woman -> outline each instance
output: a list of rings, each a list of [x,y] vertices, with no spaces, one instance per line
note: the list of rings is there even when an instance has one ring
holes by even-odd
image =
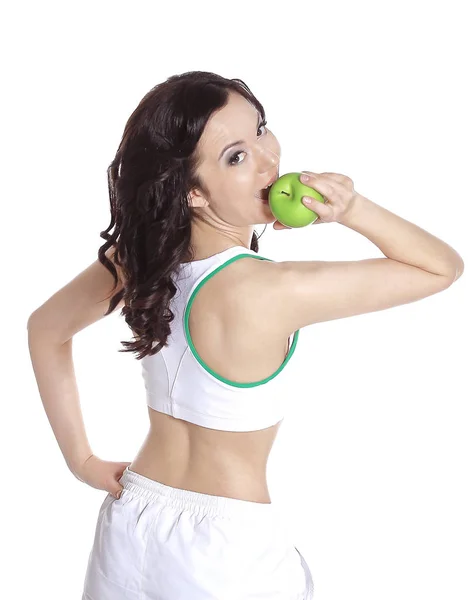
[[[266,481],[266,466],[291,389],[290,364],[301,328],[315,323],[380,310],[423,298],[448,288],[463,272],[463,260],[448,244],[357,193],[349,176],[310,173],[307,183],[326,198],[308,206],[320,216],[314,223],[337,222],[363,234],[381,249],[386,258],[344,262],[300,261],[275,262],[259,254],[254,224],[273,222],[275,230],[285,228],[273,218],[263,189],[279,176],[280,145],[266,125],[264,108],[242,81],[204,72],[192,72],[173,77],[149,91],[129,118],[116,155],[108,170],[111,222],[101,236],[106,240],[93,263],[31,315],[28,324],[31,357],[44,407],[71,472],[83,482],[108,492],[100,509],[84,585],[83,600],[271,599],[299,600],[313,598],[313,580],[305,559],[292,544],[285,522],[271,500]],[[141,360],[150,422],[150,432],[132,463],[105,461],[94,455],[85,435],[72,362],[72,338],[77,332],[120,307],[135,340],[122,343]]]

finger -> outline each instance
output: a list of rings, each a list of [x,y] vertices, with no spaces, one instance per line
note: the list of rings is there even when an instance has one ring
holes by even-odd
[[[273,228],[276,230],[286,229],[290,229],[291,228],[284,225],[280,222],[279,221],[275,221],[273,224]]]
[[[124,472],[127,466],[128,466],[132,463],[119,463],[116,468],[114,474],[116,478],[119,478]]]
[[[329,217],[332,213],[330,208],[326,206],[326,204],[308,196],[303,196],[302,200],[302,204],[317,214],[320,218]],[[317,219],[318,222],[321,219]]]
[[[335,180],[339,182],[339,183],[343,183],[347,180],[347,176],[346,176],[342,174],[329,172],[325,172],[320,174],[320,175],[325,176],[329,176],[330,178]]]
[[[338,173],[329,172],[313,173],[315,172],[305,171],[301,171],[301,173],[305,173],[305,174],[318,177],[327,176],[331,179],[335,179],[336,181],[343,182],[348,179],[346,175]]]
[[[300,176],[300,181],[305,185],[314,189],[322,195],[325,201],[329,198],[334,195],[338,185],[342,185],[333,180],[329,180],[325,179],[318,175],[309,175],[309,181],[303,181],[302,178],[304,176]],[[312,205],[308,205],[311,209]]]
[[[344,189],[348,179],[345,175],[328,173],[314,173],[303,171],[301,173],[308,175],[310,179],[306,182],[301,181],[306,185],[312,186],[319,191],[321,191],[315,187],[317,184],[322,186],[325,185],[326,194],[321,193],[327,197],[330,197],[334,190],[340,189],[338,190]],[[302,177],[300,176],[300,182]]]

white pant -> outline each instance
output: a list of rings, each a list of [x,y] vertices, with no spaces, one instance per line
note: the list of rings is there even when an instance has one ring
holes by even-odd
[[[266,504],[204,494],[167,486],[132,471],[127,467],[119,482],[124,488],[119,500],[108,494],[100,507],[93,545],[89,558],[82,600],[312,600],[314,587],[312,577],[305,559],[291,543],[284,523],[273,503]]]

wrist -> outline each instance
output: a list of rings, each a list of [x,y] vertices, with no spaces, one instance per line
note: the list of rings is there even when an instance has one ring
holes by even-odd
[[[356,219],[358,214],[370,201],[365,197],[357,193],[354,197],[351,204],[341,218],[340,217],[339,223],[344,225],[350,227],[352,222]]]
[[[92,450],[90,452],[79,457],[74,458],[74,460],[67,461],[67,465],[71,472],[80,480],[80,473],[84,465],[93,455]]]

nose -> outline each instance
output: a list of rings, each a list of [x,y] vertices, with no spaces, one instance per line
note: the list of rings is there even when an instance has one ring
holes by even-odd
[[[265,173],[274,169],[279,165],[280,157],[277,153],[267,148],[262,147],[260,148],[259,163],[259,173]]]

